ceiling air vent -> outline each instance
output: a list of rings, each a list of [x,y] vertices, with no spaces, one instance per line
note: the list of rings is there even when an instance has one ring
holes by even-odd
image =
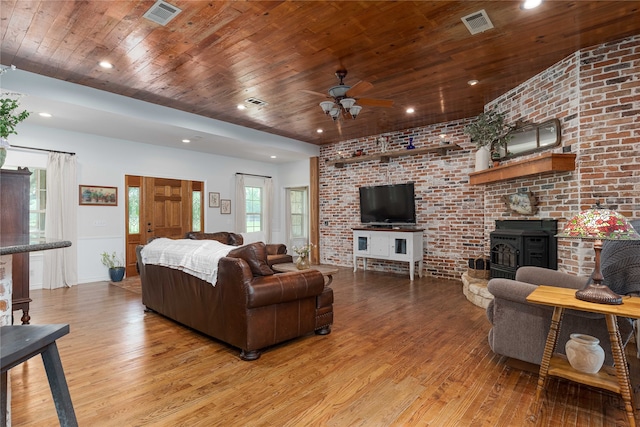
[[[182,11],[182,10],[162,0],[159,0],[142,16],[154,22],[164,26],[174,18],[178,14]]]
[[[466,16],[461,19],[465,25],[472,35],[480,33],[490,29],[495,28],[494,27],[485,10],[484,9]]]
[[[264,106],[268,105],[268,103],[259,99],[255,98],[252,97],[245,100],[246,103],[257,106]]]

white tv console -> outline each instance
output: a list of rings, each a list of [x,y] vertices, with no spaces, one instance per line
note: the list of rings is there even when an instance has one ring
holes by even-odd
[[[414,274],[415,262],[419,263],[418,275],[422,278],[423,262],[423,235],[424,229],[420,229],[403,227],[396,227],[392,228],[353,228],[353,256],[354,272],[357,271],[357,257],[363,258],[363,269],[366,270],[368,258],[396,261],[400,261],[409,262],[410,268],[410,279],[414,280]]]

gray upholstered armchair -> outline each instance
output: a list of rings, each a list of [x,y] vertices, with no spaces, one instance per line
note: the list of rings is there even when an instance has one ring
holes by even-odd
[[[515,280],[507,279],[491,279],[488,284],[488,291],[495,296],[487,308],[487,315],[492,325],[488,338],[490,346],[494,353],[540,365],[553,311],[551,307],[528,303],[525,298],[539,285],[546,285],[577,289],[584,287],[589,278],[576,276],[553,270],[537,267],[522,267],[517,270]],[[605,352],[605,364],[612,365],[613,361],[608,333],[604,316],[580,311],[566,310],[563,318],[556,351],[564,353],[565,344],[571,333],[581,333],[597,337]],[[633,332],[633,322],[626,318],[618,318],[618,324],[623,342],[625,346]]]
[[[488,291],[495,296],[487,308],[487,315],[492,325],[488,338],[490,346],[495,353],[535,364],[541,364],[544,348],[551,321],[552,308],[528,303],[525,298],[539,285],[545,285],[576,289],[582,289],[590,279],[539,267],[522,267],[517,270],[515,280],[495,278],[488,282]],[[601,268],[604,279],[603,283],[620,295],[640,295],[640,241],[605,241],[601,253]],[[581,333],[597,337],[605,352],[605,364],[613,365],[609,338],[604,317],[600,315],[566,309],[563,319],[556,351],[564,353],[565,344],[571,333]],[[633,320],[625,318],[618,318],[618,324],[623,342],[625,346],[633,333]],[[629,221],[636,230],[640,230],[640,220]],[[640,344],[638,344],[638,357],[640,357]],[[640,342],[640,332],[637,337]]]

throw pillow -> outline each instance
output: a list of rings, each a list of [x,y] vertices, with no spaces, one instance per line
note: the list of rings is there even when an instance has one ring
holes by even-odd
[[[247,262],[254,276],[264,276],[273,275],[274,272],[267,263],[267,254],[266,245],[262,242],[255,242],[230,251],[227,256],[232,257],[241,258]]]
[[[601,257],[601,270],[604,280],[602,282],[619,295],[640,294],[640,241],[608,240],[603,242]],[[637,230],[640,224],[638,220],[630,221],[633,227]]]

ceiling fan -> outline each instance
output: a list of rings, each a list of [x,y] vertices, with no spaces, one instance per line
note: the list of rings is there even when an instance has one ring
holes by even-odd
[[[346,118],[350,117],[354,120],[362,110],[362,106],[389,107],[393,106],[393,101],[367,98],[359,98],[358,96],[374,86],[369,82],[361,80],[352,86],[347,85],[343,82],[347,74],[347,70],[341,69],[334,73],[338,79],[339,84],[330,88],[327,95],[317,92],[306,90],[302,90],[303,92],[331,99],[333,101],[324,101],[319,104],[325,114],[329,116],[334,121],[338,121],[341,115]]]

